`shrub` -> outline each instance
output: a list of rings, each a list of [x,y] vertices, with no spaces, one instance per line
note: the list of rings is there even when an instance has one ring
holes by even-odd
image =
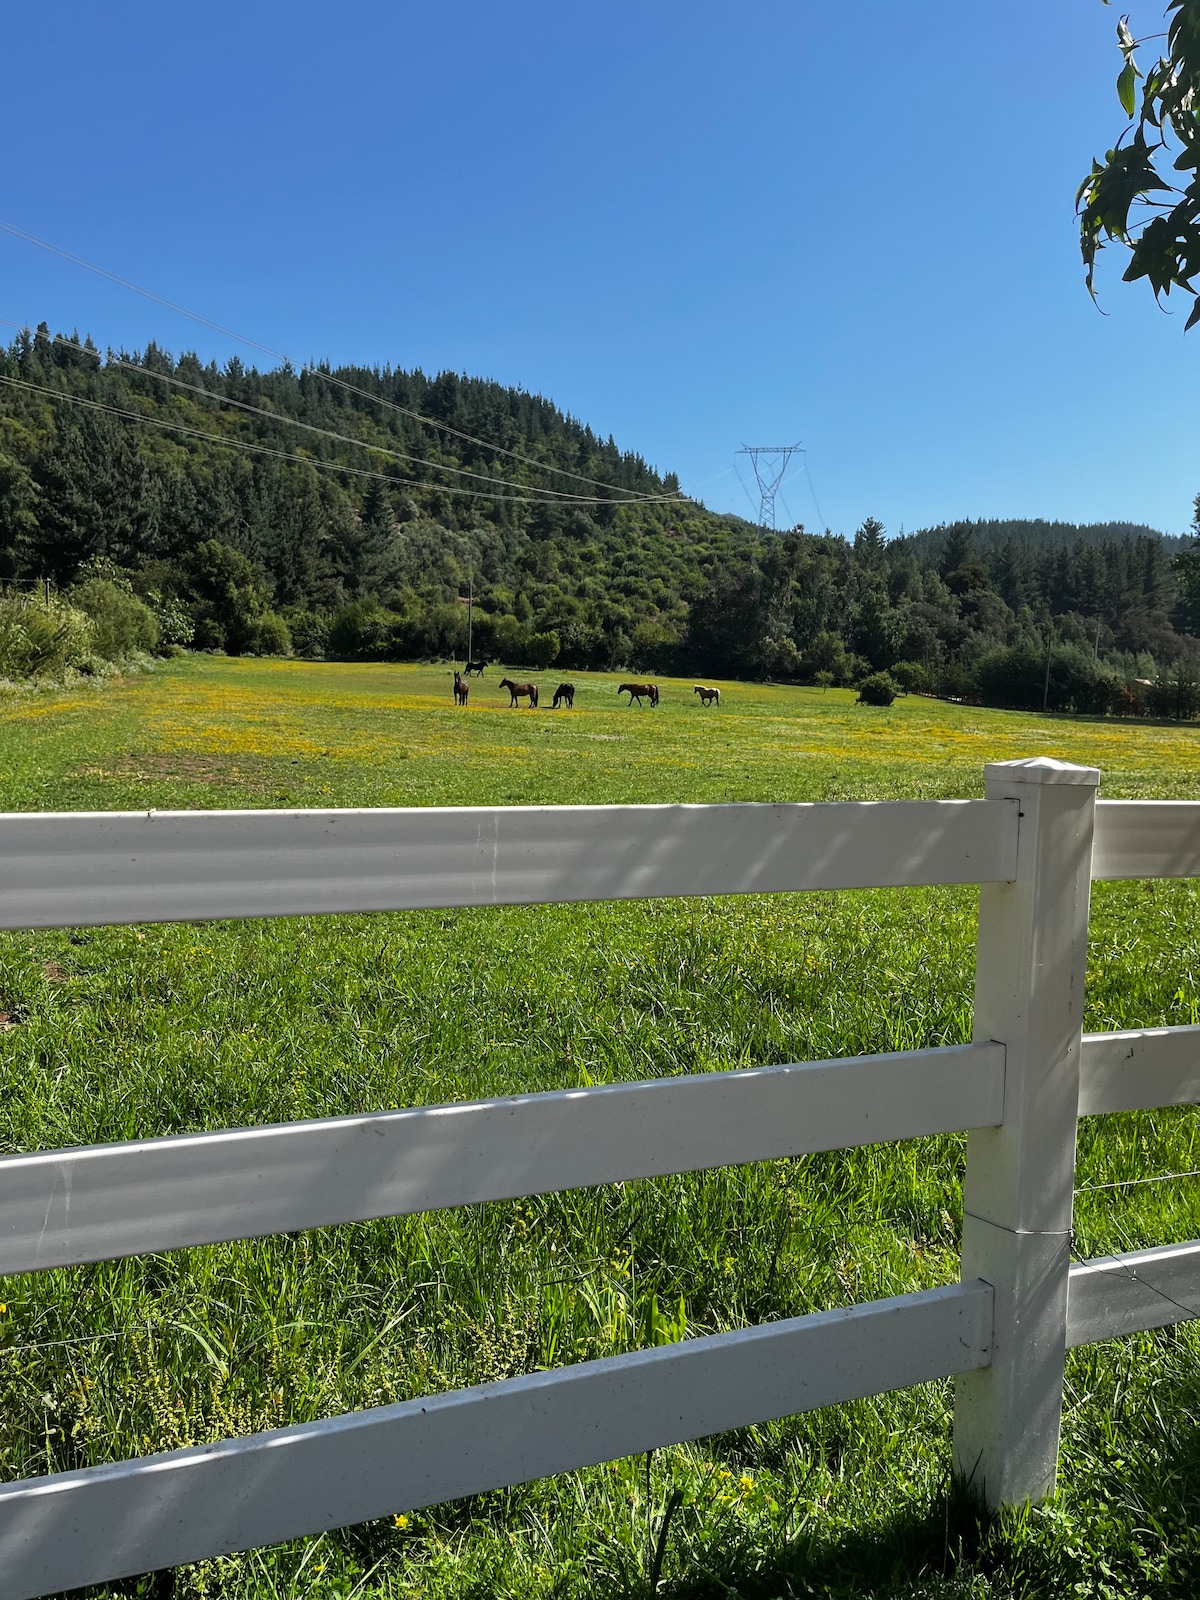
[[[928,675],[926,668],[919,663],[910,661],[899,661],[887,670],[903,694],[908,694],[927,687]]]
[[[84,664],[92,652],[92,623],[87,614],[55,597],[49,600],[9,594],[0,597],[0,675],[12,678],[52,675]]]
[[[1103,713],[1121,703],[1123,696],[1121,681],[1106,667],[1093,662],[1091,651],[1072,644],[1056,644],[1051,647],[1048,680],[1046,650],[1042,644],[1029,641],[987,653],[977,665],[978,692],[986,704],[1040,711],[1044,702],[1048,710],[1081,713]]]
[[[404,620],[370,600],[360,600],[346,605],[333,617],[328,630],[327,649],[331,655],[344,658],[372,660],[386,659],[392,649],[394,631]]]
[[[558,633],[552,631],[535,633],[529,636],[525,649],[525,657],[531,666],[538,670],[545,670],[559,656],[560,644]]]
[[[191,616],[182,601],[175,595],[164,596],[154,589],[143,595],[143,601],[153,613],[158,623],[158,647],[161,653],[184,648],[192,644],[195,638],[196,628]]]
[[[849,685],[859,680],[869,670],[862,658],[847,650],[845,644],[840,635],[826,631],[815,636],[803,655],[800,668],[802,675],[814,682],[819,671],[831,674],[834,684]]]
[[[283,619],[286,623],[291,637],[292,649],[297,656],[318,660],[324,657],[329,643],[330,623],[328,618],[317,613],[298,607],[292,607],[283,612]]]
[[[127,589],[105,579],[96,577],[87,580],[72,591],[70,597],[71,603],[91,619],[92,652],[106,661],[114,662],[137,651],[153,651],[159,643],[159,623],[153,612]]]
[[[493,619],[491,649],[498,659],[508,662],[525,661],[528,642],[528,630],[514,615],[506,614]]]
[[[1185,659],[1180,659],[1172,667],[1169,673],[1161,675],[1146,689],[1146,701],[1153,715],[1191,721],[1200,713],[1200,677],[1195,666]]]
[[[288,626],[284,619],[274,611],[264,611],[254,622],[247,635],[243,648],[245,653],[263,656],[285,656],[291,654],[291,638]]]
[[[859,684],[858,703],[865,703],[870,705],[886,707],[892,704],[898,691],[898,684],[886,673],[880,672],[869,675]]]

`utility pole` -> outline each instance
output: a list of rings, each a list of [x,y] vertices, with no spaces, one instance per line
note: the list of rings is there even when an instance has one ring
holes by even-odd
[[[470,572],[468,578],[468,595],[465,601],[461,595],[457,597],[459,603],[468,605],[468,645],[466,659],[468,665],[473,659],[473,581]]]
[[[1052,629],[1048,628],[1047,639],[1047,646],[1042,711],[1044,715],[1048,708],[1048,694],[1050,677],[1051,655],[1052,640],[1053,636]]]
[[[1098,648],[1102,618],[1097,618],[1093,658],[1093,662],[1094,668],[1098,663]]]
[[[789,446],[775,447],[749,447],[744,445],[737,454],[747,454],[750,458],[760,493],[760,523],[774,531],[776,526],[775,500],[792,457],[798,453],[805,454],[801,443]]]

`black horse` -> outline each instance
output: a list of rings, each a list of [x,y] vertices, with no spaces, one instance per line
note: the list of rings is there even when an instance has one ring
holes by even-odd
[[[487,659],[481,658],[473,661],[468,661],[465,663],[464,672],[466,676],[476,675],[482,677],[485,669],[489,663]]]
[[[564,682],[559,685],[554,694],[552,704],[552,709],[557,709],[560,704],[565,704],[568,709],[573,708],[575,689],[574,683]]]

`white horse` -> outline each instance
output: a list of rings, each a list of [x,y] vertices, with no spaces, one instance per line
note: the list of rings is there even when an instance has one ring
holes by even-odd
[[[693,692],[700,697],[702,705],[707,707],[714,700],[719,708],[720,702],[720,691],[718,687],[695,686]]]

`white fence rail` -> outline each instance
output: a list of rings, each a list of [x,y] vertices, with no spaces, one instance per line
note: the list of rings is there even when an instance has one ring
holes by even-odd
[[[1095,802],[1096,771],[1040,760],[990,766],[986,800],[876,804],[541,808],[387,811],[13,815],[0,817],[0,928],[970,882],[982,885],[974,1044],[23,1155],[0,1159],[0,1273],[18,1273],[232,1239],[958,1130],[969,1130],[962,1279],[958,1285],[648,1350],[165,1455],[0,1485],[0,1589],[17,1600],[293,1537],[939,1377],[956,1375],[955,1465],[991,1504],[1042,1496],[1054,1486],[1065,1348],[1200,1314],[1200,1241],[1071,1266],[1069,1248],[1077,1117],[1200,1100],[1200,1027],[1081,1035],[1089,883],[1093,878],[1200,876],[1200,803]]]

